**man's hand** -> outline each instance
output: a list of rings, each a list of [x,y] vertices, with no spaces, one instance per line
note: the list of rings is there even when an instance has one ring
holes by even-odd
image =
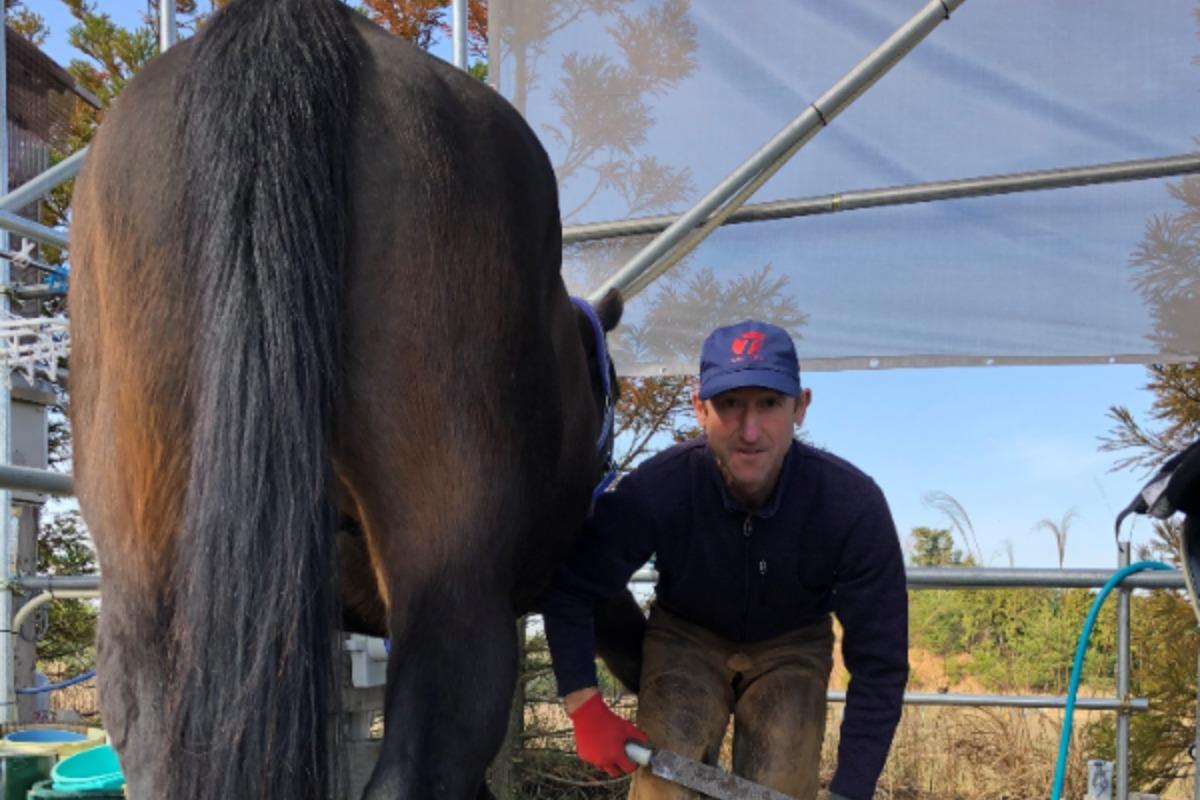
[[[634,771],[637,765],[630,760],[624,750],[625,743],[630,740],[648,742],[648,736],[634,725],[613,713],[607,706],[598,690],[581,690],[564,698],[574,729],[577,753],[581,759],[599,768],[609,775],[614,777]]]

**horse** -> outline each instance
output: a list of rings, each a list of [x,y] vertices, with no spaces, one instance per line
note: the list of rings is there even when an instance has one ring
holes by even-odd
[[[545,152],[519,114],[491,88],[377,28],[337,0],[234,0],[198,33],[155,59],[128,85],[100,126],[75,187],[71,228],[72,416],[76,493],[97,547],[103,586],[97,661],[101,710],[133,797],[339,799],[346,790],[338,710],[340,625],[391,637],[381,757],[364,791],[367,798],[487,798],[483,774],[504,736],[518,662],[514,615],[529,607],[581,528],[611,440],[615,377],[588,311],[571,305],[561,277],[561,233],[555,177]],[[612,330],[621,315],[620,298],[611,295],[595,309],[600,330]]]

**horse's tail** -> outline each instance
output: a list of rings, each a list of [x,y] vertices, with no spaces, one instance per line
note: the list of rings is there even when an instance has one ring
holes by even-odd
[[[363,45],[349,24],[351,12],[334,0],[236,0],[202,31],[180,81],[182,163],[188,165],[180,214],[186,244],[183,268],[193,279],[198,309],[189,398],[194,412],[190,473],[176,560],[172,668],[176,685],[166,687],[168,726],[160,796],[199,799],[258,798],[314,799],[338,797],[344,783],[338,719],[340,684],[335,656],[338,615],[330,443],[341,369],[339,321],[346,247],[351,122]]]

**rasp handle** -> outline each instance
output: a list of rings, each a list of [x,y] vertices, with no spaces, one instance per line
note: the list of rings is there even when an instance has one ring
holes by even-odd
[[[634,740],[626,741],[624,749],[628,757],[635,763],[644,766],[649,764],[653,751],[643,743]]]

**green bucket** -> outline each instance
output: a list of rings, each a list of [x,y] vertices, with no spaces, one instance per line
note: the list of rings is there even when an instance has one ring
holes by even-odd
[[[103,791],[62,791],[54,789],[52,780],[47,779],[38,782],[31,788],[26,796],[26,800],[108,800],[124,797],[123,790]]]
[[[3,790],[2,794],[3,800],[25,800],[28,791],[33,785],[49,776],[54,760],[52,756],[38,756],[5,751],[0,770],[0,780],[2,780]]]
[[[107,744],[77,753],[56,763],[51,772],[54,790],[72,792],[121,791],[125,782],[115,750]]]
[[[2,762],[2,790],[0,794],[3,800],[26,800],[27,792],[39,781],[50,777],[52,768],[56,760],[85,748],[99,745],[99,741],[86,734],[61,728],[35,726],[10,732],[0,740],[0,758]]]

